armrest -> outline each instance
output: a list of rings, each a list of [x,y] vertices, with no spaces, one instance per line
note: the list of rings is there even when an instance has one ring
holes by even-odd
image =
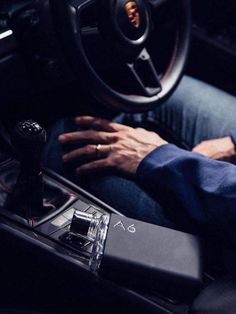
[[[226,314],[231,314],[235,313],[236,305],[236,277],[227,276],[216,280],[201,292],[199,296],[195,300],[190,313],[193,314],[198,314],[202,313],[207,314],[215,313]]]

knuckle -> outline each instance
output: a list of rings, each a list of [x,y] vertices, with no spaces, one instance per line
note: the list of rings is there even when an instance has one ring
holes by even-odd
[[[110,154],[114,153],[115,149],[115,145],[109,145],[109,153],[112,153]]]
[[[98,126],[101,125],[101,119],[99,118],[94,118],[93,124],[94,126]]]
[[[123,156],[119,154],[117,154],[114,159],[115,159],[115,163],[116,165],[120,165],[123,161]]]
[[[66,135],[66,136],[68,140],[74,139],[73,138],[73,134],[69,133]]]
[[[153,131],[150,131],[150,133],[153,137],[154,136],[160,137],[158,134]],[[144,131],[146,131],[145,129]]]
[[[107,158],[106,162],[106,166],[110,168],[114,167],[114,163],[115,165],[113,158]]]
[[[116,133],[111,135],[111,140],[114,142],[119,142],[117,141],[121,140],[121,134],[120,133]]]
[[[91,164],[91,168],[95,169],[99,168],[99,167],[98,163],[94,162],[95,163]]]
[[[99,122],[99,124],[102,126],[107,126],[109,122],[105,119],[101,119],[100,117]]]
[[[113,122],[109,122],[109,126],[115,129],[117,129],[118,125],[117,123]]]
[[[125,126],[119,123],[112,122],[108,122],[110,123],[108,124],[111,130],[116,131],[118,131],[125,128]]]
[[[84,150],[86,155],[91,154],[92,150],[92,146],[90,145],[86,145],[88,146],[85,146]]]
[[[117,156],[117,153],[118,155],[120,145],[119,144],[115,144],[111,146],[111,151],[116,154],[114,155]]]
[[[89,130],[87,131],[85,132],[87,133],[84,133],[85,136],[89,138],[91,138],[93,135],[93,131]]]
[[[107,126],[108,122],[106,119],[98,118],[97,118],[95,122],[95,125],[100,126],[98,127],[105,128]]]

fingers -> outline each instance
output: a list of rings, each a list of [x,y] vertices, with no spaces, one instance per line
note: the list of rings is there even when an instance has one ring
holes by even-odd
[[[81,166],[76,169],[76,173],[78,174],[91,173],[89,172],[99,171],[103,169],[108,169],[113,168],[112,164],[110,163],[109,159],[102,159],[98,160],[85,164]]]
[[[69,143],[79,143],[84,142],[97,143],[111,143],[115,141],[116,141],[116,137],[114,134],[105,132],[90,130],[86,130],[88,131],[79,131],[75,132],[67,133],[60,135],[58,139],[62,144]]]
[[[90,116],[83,116],[79,117],[76,117],[75,119],[75,123],[80,126],[84,126],[89,128],[93,128],[98,130],[102,130],[108,132],[115,132],[120,130],[124,130],[128,128],[127,126],[109,121],[109,120],[99,118]]]
[[[107,156],[108,156],[111,151],[111,146],[109,145],[87,145],[87,146],[74,150],[68,153],[63,156],[63,161],[66,162],[66,163],[80,158],[80,159],[91,158],[103,158]],[[99,151],[98,149],[99,147]]]

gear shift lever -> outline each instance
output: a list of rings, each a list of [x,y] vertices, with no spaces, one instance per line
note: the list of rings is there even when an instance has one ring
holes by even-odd
[[[21,165],[20,173],[16,184],[9,198],[8,208],[27,218],[37,217],[43,214],[44,207],[43,204],[43,192],[42,171],[42,167],[41,163],[43,147],[46,141],[46,131],[36,122],[32,120],[25,120],[16,124],[12,137],[12,142],[18,155]]]
[[[21,162],[21,168],[23,173],[27,176],[34,177],[35,180],[40,174],[42,169],[41,163],[43,147],[46,142],[46,133],[45,129],[41,127],[38,123],[32,120],[26,120],[17,123],[14,130],[12,137],[12,142],[18,154],[19,158]]]

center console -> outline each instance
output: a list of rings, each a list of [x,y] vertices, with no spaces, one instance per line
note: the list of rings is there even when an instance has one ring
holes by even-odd
[[[53,261],[58,261],[67,268],[73,269],[75,273],[86,277],[86,285],[93,287],[95,282],[116,294],[127,300],[135,299],[135,307],[140,307],[142,314],[144,308],[150,307],[150,313],[158,311],[160,303],[165,303],[165,307],[178,309],[181,304],[190,302],[200,290],[202,282],[202,266],[201,245],[199,239],[192,235],[149,224],[122,216],[113,209],[68,180],[49,170],[41,169],[41,151],[45,140],[44,131],[36,122],[30,120],[21,122],[17,125],[13,134],[13,141],[17,154],[17,158],[3,158],[0,167],[0,237],[14,238],[14,243],[22,242],[24,247],[28,248],[29,254],[42,252],[44,258],[51,257]],[[171,313],[165,310],[161,313]]]
[[[78,241],[70,240],[68,235],[75,210],[90,214],[95,214],[99,217],[111,209],[76,186],[62,178],[56,174],[48,170],[42,169],[41,162],[41,157],[44,144],[46,140],[45,130],[38,124],[30,119],[17,124],[12,136],[12,142],[14,145],[17,159],[3,156],[0,166],[0,195],[1,217],[16,225],[26,230],[31,231],[72,250],[77,252],[78,258],[84,265],[88,264],[86,260],[91,250],[91,243],[88,241]]]

